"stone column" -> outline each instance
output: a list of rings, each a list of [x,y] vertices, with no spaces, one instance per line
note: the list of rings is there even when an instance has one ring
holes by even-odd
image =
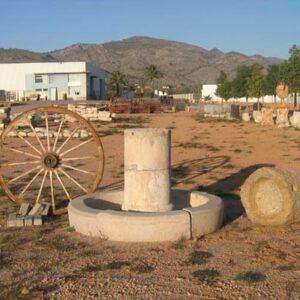
[[[261,111],[262,113],[262,125],[272,125],[274,124],[273,117],[273,108],[271,107],[263,107]]]
[[[150,128],[144,129],[129,129],[124,131],[124,177],[125,181],[124,192],[124,201],[122,207],[123,210],[128,210],[148,212],[157,212],[168,211],[172,209],[172,205],[170,202],[170,148],[171,134],[170,129]]]
[[[276,123],[280,128],[285,127],[289,127],[288,110],[288,108],[284,107],[281,107],[277,108],[277,114]]]
[[[250,220],[255,223],[265,225],[282,225],[295,223],[300,221],[300,172],[284,170],[275,168],[263,167],[252,173],[246,180],[241,189],[241,201],[245,209],[247,215]]]

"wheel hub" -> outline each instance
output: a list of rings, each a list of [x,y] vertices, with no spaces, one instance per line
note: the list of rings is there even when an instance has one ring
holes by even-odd
[[[44,166],[48,169],[54,169],[58,167],[59,163],[59,156],[55,154],[51,153],[49,153],[44,156],[43,161]]]

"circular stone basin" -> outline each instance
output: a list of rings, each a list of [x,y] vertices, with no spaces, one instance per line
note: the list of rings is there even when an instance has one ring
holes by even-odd
[[[124,190],[118,190],[114,191],[103,191],[85,195],[74,199],[69,203],[68,211],[70,226],[74,227],[76,231],[86,235],[93,236],[115,241],[130,242],[151,242],[174,241],[183,238],[189,239],[216,231],[222,225],[224,208],[222,200],[219,197],[206,193],[194,191],[172,190],[171,195],[173,210],[165,212],[146,212],[122,211],[121,208],[123,202],[124,194]]]

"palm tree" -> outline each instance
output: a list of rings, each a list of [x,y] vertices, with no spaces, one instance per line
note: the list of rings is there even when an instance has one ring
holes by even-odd
[[[152,99],[154,96],[154,83],[155,79],[159,79],[163,77],[164,76],[162,72],[159,70],[158,70],[157,66],[152,64],[145,68],[144,72],[144,76],[145,80],[146,80],[150,81],[152,92]]]
[[[116,97],[119,97],[121,94],[122,87],[127,85],[129,81],[127,75],[118,70],[116,70],[109,74],[108,79],[108,84],[115,89],[116,93],[115,92]]]

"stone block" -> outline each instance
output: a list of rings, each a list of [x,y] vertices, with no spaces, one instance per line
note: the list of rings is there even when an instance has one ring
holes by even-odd
[[[242,113],[242,120],[245,122],[249,122],[250,120],[250,116],[248,112],[244,112],[246,113]]]
[[[33,216],[25,216],[24,218],[23,216],[24,222],[24,226],[32,226],[33,224]]]
[[[33,207],[28,214],[30,216],[36,215],[40,215],[44,209],[44,207],[42,203],[36,203]]]
[[[291,118],[291,122],[293,127],[298,128],[300,128],[300,111],[294,111],[293,116]]]
[[[42,202],[43,209],[40,214],[42,215],[40,216],[45,216],[49,215],[50,208],[50,204],[48,203],[43,202],[43,204]]]
[[[42,225],[43,221],[42,223],[42,216],[36,215],[33,217],[33,225],[36,226]]]
[[[271,107],[263,107],[261,111],[262,113],[262,125],[272,125],[274,124],[273,115],[273,108]]]
[[[253,113],[253,118],[256,123],[261,123],[262,121],[262,115],[261,111],[257,110],[254,110]]]
[[[26,216],[29,212],[31,208],[30,204],[25,202],[22,202],[22,203],[19,210],[18,214],[22,216]]]
[[[253,223],[264,225],[285,225],[295,223],[300,221],[300,172],[283,170],[275,168],[264,167],[257,170],[250,175],[246,180],[241,189],[241,201],[248,217]]]
[[[87,130],[83,129],[80,131],[80,137],[83,138],[87,138],[89,136],[89,132]]]
[[[282,108],[277,108],[276,120],[276,124],[277,124],[279,128],[288,127],[289,127],[288,113],[288,109],[285,107],[280,107]]]
[[[24,225],[24,221],[22,216],[17,216],[17,214],[16,213],[12,213],[10,214],[9,214],[7,222],[7,227],[23,227]]]

